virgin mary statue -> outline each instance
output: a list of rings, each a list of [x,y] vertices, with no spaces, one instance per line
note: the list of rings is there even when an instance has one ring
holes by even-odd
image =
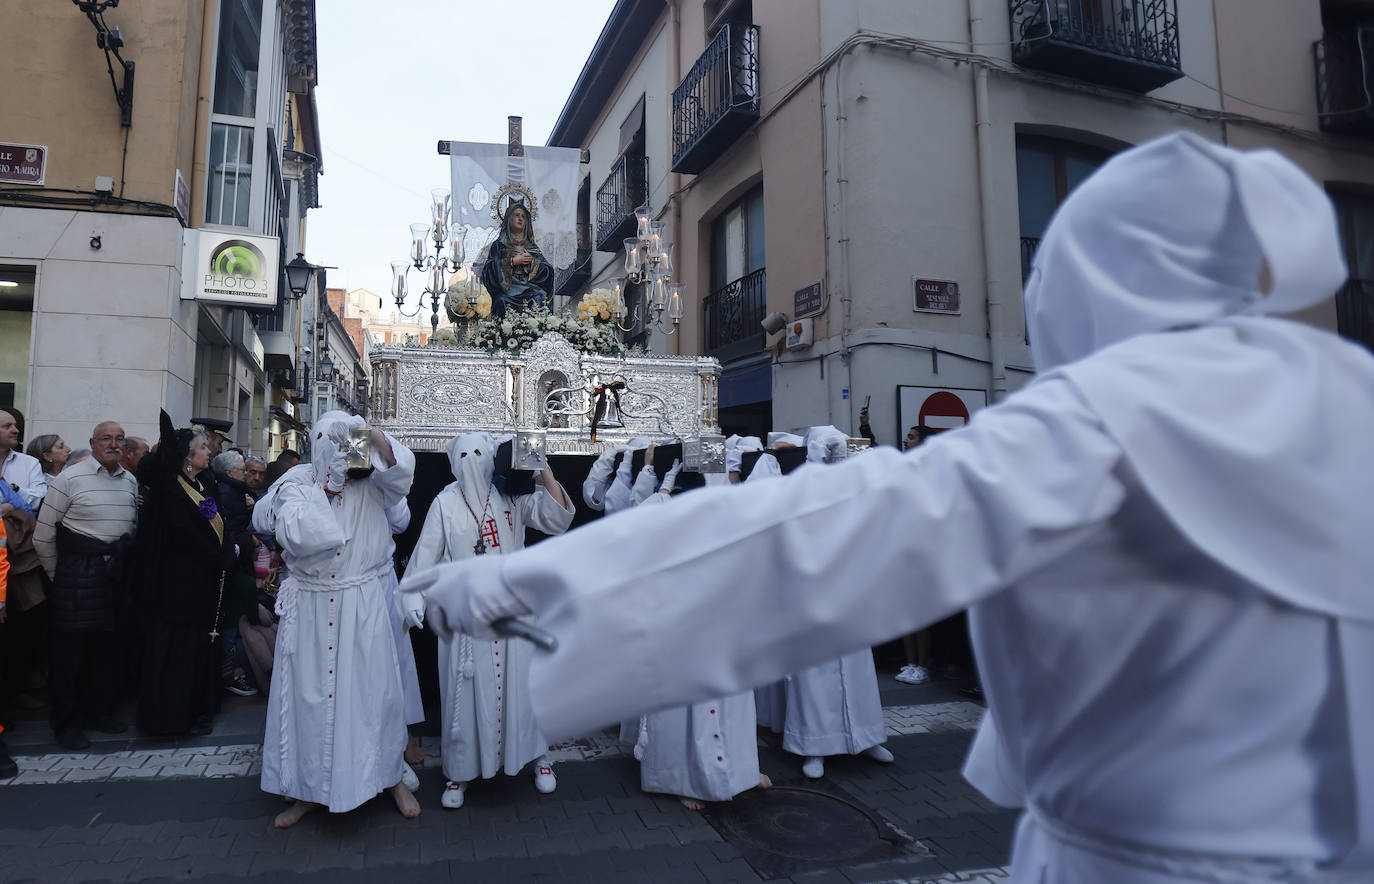
[[[481,272],[481,281],[492,297],[492,314],[503,316],[508,308],[525,308],[538,304],[547,304],[551,298],[555,271],[535,241],[530,213],[523,201],[511,201],[503,215],[500,234],[489,246],[488,255]]]

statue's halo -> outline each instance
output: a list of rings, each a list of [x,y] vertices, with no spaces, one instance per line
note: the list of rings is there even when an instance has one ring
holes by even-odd
[[[524,184],[514,183],[507,183],[500,188],[491,203],[493,219],[503,223],[505,215],[512,203],[520,204],[527,210],[531,222],[537,219],[538,211],[538,202],[532,190]]]

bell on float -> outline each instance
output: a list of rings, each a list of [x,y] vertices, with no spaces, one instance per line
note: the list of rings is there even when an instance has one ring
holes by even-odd
[[[598,422],[598,427],[602,429],[616,429],[623,428],[624,425],[614,396],[607,393],[604,405],[604,410],[600,420]]]

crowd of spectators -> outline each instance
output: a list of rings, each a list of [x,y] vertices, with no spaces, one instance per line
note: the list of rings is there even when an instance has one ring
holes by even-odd
[[[126,699],[137,699],[136,725],[143,736],[170,737],[208,733],[225,691],[246,697],[269,690],[276,630],[274,595],[281,562],[273,541],[251,533],[252,509],[274,479],[300,459],[289,449],[272,463],[233,447],[223,427],[198,425],[177,429],[164,413],[156,442],[126,435],[117,421],[103,421],[93,429],[87,448],[74,449],[57,434],[39,435],[23,447],[23,417],[16,410],[0,410],[0,700],[0,780],[14,775],[2,728],[14,714],[46,710],[56,744],[75,751],[89,747],[88,730],[122,734],[131,724],[119,715]]]

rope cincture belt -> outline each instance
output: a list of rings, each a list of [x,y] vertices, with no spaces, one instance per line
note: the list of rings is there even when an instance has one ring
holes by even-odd
[[[318,592],[339,591],[355,588],[393,573],[394,565],[389,561],[361,573],[336,579],[322,580],[304,577],[292,572],[282,582],[278,592],[275,609],[280,618],[280,632],[278,642],[279,653],[289,656],[296,652],[296,613],[298,592]]]

